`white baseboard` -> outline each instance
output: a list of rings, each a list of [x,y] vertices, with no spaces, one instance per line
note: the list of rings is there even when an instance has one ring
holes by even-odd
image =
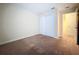
[[[17,38],[15,39],[2,42],[0,44],[1,45],[5,44],[16,41],[16,40],[20,40],[24,38],[30,37],[31,36],[36,35],[38,34],[34,34],[29,36]]]
[[[58,39],[58,35],[57,37],[53,37],[57,39]]]
[[[10,40],[0,43],[0,45],[6,44],[12,42],[17,41],[15,40],[20,40],[24,38],[27,38],[25,37],[20,37],[22,38],[18,38],[16,39]],[[57,37],[53,37],[57,39],[60,37],[58,36]],[[33,34],[36,35],[38,34]],[[30,36],[26,36],[29,37],[30,37]],[[32,36],[34,35],[30,35]]]
[[[5,44],[16,41],[17,40],[21,40],[19,39],[12,39],[14,40],[10,40],[2,42],[0,44],[1,45]]]

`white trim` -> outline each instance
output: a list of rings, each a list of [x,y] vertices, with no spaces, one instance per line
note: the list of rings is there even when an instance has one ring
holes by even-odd
[[[15,40],[20,40],[24,38],[28,38],[27,37],[23,37],[21,38],[10,40],[0,43],[0,45],[6,44],[12,42],[17,41]],[[58,35],[57,37],[53,37],[57,39],[58,39]],[[33,36],[34,36],[34,35],[30,35]],[[34,34],[36,35],[38,34]],[[29,35],[28,37],[30,37]],[[50,35],[50,37],[51,37],[51,36]]]
[[[14,39],[12,40],[5,41],[1,43],[0,44],[1,45],[5,44],[16,41],[17,40],[21,40],[19,39]]]
[[[0,45],[6,44],[12,42],[17,41],[15,40],[19,40],[32,36],[36,35],[38,34],[34,34],[29,36],[18,38],[11,40],[5,41],[0,43]]]
[[[53,38],[59,39],[59,36],[57,36]]]

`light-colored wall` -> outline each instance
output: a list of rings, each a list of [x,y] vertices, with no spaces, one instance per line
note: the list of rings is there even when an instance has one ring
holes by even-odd
[[[44,34],[45,35],[46,35],[57,38],[58,36],[58,24],[57,11],[55,10],[51,11],[51,10],[45,14],[40,16],[40,33]]]
[[[60,11],[58,11],[58,37],[61,37],[62,36],[62,32],[63,24],[63,13]]]
[[[62,37],[63,33],[63,19],[64,21],[63,16],[65,14],[74,12],[73,8],[72,11],[70,8],[69,10],[65,10],[64,12],[58,10],[57,12],[58,16],[58,37]]]
[[[67,13],[63,15],[63,35],[69,36],[73,36],[74,37],[75,36],[76,37],[77,32],[76,34],[77,30],[77,12],[70,12],[72,13]]]
[[[26,10],[27,9],[22,9],[22,8],[16,5],[4,4],[0,4],[0,44],[8,41],[13,41],[14,40],[23,38],[37,34],[39,34],[39,16],[33,13]]]

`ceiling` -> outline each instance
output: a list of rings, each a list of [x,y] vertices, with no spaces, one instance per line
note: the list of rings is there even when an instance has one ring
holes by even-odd
[[[62,11],[66,11],[70,9],[74,8],[79,5],[77,4],[79,3],[20,3],[22,4],[17,4],[20,6],[28,10],[37,14],[43,13],[48,11],[55,10]],[[51,8],[52,8],[52,9],[51,10]]]

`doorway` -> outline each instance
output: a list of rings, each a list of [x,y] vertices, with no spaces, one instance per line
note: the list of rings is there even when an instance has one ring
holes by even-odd
[[[63,14],[63,32],[62,30],[63,38],[67,41],[68,41],[72,43],[75,43],[76,45],[77,41],[77,12],[69,12],[71,13],[67,13]]]

